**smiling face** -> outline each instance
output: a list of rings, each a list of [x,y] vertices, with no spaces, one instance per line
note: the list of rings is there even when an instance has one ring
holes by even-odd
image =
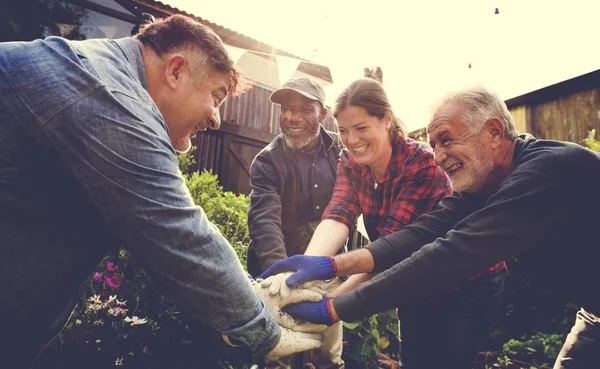
[[[336,116],[342,142],[359,164],[380,168],[385,171],[391,155],[392,148],[389,128],[391,123],[387,116],[382,119],[368,114],[365,108],[358,106],[349,106],[341,111]]]
[[[221,123],[220,121],[219,108],[227,96],[228,86],[230,79],[227,74],[219,74],[214,73],[204,73],[205,76],[196,81],[190,78],[179,86],[173,94],[173,109],[169,110],[170,114],[165,119],[169,129],[169,134],[172,144],[176,151],[181,153],[189,151],[191,147],[191,140],[198,132],[202,132],[208,128],[215,130],[219,128]]]
[[[281,99],[281,104],[280,127],[288,146],[295,149],[299,149],[315,143],[318,138],[320,130],[320,122],[326,112],[317,101],[311,100],[301,94],[294,92],[288,92],[285,97]]]
[[[480,192],[490,180],[494,167],[493,157],[489,145],[486,141],[486,135],[482,134],[483,130],[474,135],[461,120],[463,115],[463,108],[456,104],[451,104],[438,109],[427,129],[429,137],[430,144],[434,150],[436,164],[442,167],[449,176],[454,190],[460,192]]]

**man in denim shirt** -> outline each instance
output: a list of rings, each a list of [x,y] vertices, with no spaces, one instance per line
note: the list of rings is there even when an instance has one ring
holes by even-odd
[[[74,306],[79,288],[109,248],[125,245],[179,303],[200,320],[220,331],[228,343],[237,342],[248,347],[258,355],[280,356],[318,347],[319,343],[307,335],[279,328],[273,317],[253,292],[249,281],[231,247],[192,199],[178,171],[177,152],[186,152],[191,146],[190,138],[207,128],[219,129],[219,105],[238,87],[240,75],[218,36],[207,27],[183,16],[174,16],[148,26],[138,37],[113,40],[70,41],[53,37],[28,43],[0,43],[0,246],[0,313],[2,345],[0,356],[7,367],[24,366],[60,330]],[[301,342],[296,348],[290,342]]]

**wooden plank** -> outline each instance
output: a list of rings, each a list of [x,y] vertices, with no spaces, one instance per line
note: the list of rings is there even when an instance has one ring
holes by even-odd
[[[219,130],[228,134],[232,134],[236,136],[244,137],[259,141],[265,144],[265,146],[273,140],[277,136],[271,133],[262,131],[239,125],[226,122],[222,122],[221,126]]]

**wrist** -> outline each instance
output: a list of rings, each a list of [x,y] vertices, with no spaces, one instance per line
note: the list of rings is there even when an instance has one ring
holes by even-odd
[[[331,279],[334,279],[337,275],[337,270],[338,272],[337,265],[337,264],[334,258],[335,257],[329,256],[328,257],[331,263],[332,270],[333,276],[332,274]]]
[[[334,298],[330,297],[326,297],[327,310],[332,324],[336,323],[341,320],[340,319],[335,310],[333,303]]]

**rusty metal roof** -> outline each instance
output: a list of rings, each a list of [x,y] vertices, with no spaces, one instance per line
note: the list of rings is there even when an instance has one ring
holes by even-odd
[[[115,0],[120,4],[135,14],[139,14],[143,12],[150,13],[159,17],[165,17],[174,14],[182,14],[194,18],[200,22],[212,28],[220,37],[224,43],[236,47],[258,52],[263,57],[270,59],[269,55],[262,54],[278,55],[295,58],[304,61],[299,64],[298,70],[304,73],[312,75],[326,81],[332,82],[331,74],[328,67],[322,65],[314,64],[305,59],[280,49],[275,48],[267,44],[250,37],[209,21],[198,16],[155,0]]]

